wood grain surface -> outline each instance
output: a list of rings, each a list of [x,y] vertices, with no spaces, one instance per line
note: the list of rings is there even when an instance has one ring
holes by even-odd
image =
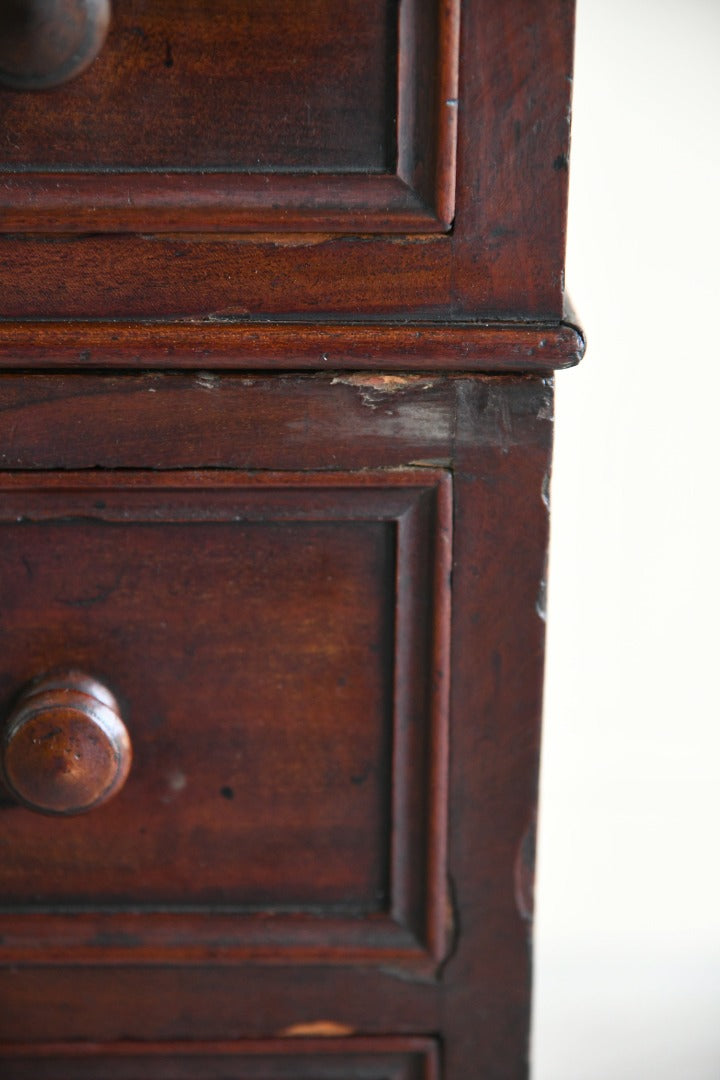
[[[400,232],[448,230],[454,215],[456,143],[459,0],[439,4],[433,0],[349,0],[340,25],[333,0],[312,0],[299,8],[286,0],[246,0],[243,4],[215,0],[199,5],[182,0],[117,0],[110,38],[98,63],[84,79],[39,100],[31,94],[0,94],[0,113],[7,136],[0,171],[6,173],[0,196],[0,228],[12,231],[258,231],[319,230]]]
[[[118,1080],[136,1080],[140,1076],[149,1080],[163,1080],[170,1076],[183,1080],[218,1080],[229,1075],[240,1080],[439,1080],[439,1056],[437,1044],[430,1039],[414,1038],[290,1039],[188,1046],[182,1044],[116,1045],[87,1047],[58,1044],[44,1048],[18,1046],[0,1050],[0,1059],[14,1080]]]
[[[224,1080],[506,1080],[528,1076],[533,858],[542,684],[554,370],[579,362],[585,341],[563,294],[574,0],[310,0],[300,5],[284,0],[114,0],[114,25],[97,61],[74,81],[41,94],[0,90],[0,707],[8,718],[24,685],[54,668],[79,668],[114,693],[133,743],[133,770],[113,801],[76,817],[46,818],[0,796],[0,1072],[11,1080]]]
[[[164,939],[173,963],[161,963],[162,941],[149,953],[138,940],[143,916],[125,915],[112,934],[96,920],[94,946],[76,951],[74,966],[51,966],[68,952],[54,953],[45,939],[42,965],[18,965],[8,944],[0,974],[0,1041],[206,1039],[263,1038],[313,1023],[339,1024],[346,1033],[412,1035],[442,1032],[445,1077],[524,1075],[529,1015],[529,935],[527,889],[516,895],[518,859],[523,859],[523,876],[532,875],[525,838],[535,807],[544,628],[542,602],[547,534],[547,486],[552,428],[552,385],[533,377],[436,377],[426,389],[424,376],[406,377],[398,384],[333,383],[332,377],[225,376],[205,387],[192,375],[118,376],[7,375],[17,394],[8,419],[22,443],[23,415],[28,442],[16,459],[18,492],[38,481],[61,504],[73,479],[46,470],[92,463],[84,484],[134,482],[117,466],[154,467],[165,454],[185,470],[208,463],[263,470],[324,462],[330,478],[337,470],[415,465],[413,475],[433,470],[427,459],[441,457],[453,476],[453,596],[449,730],[447,908],[448,955],[440,965],[412,964],[412,943],[385,937],[386,961],[374,964],[367,936],[352,941],[346,925],[323,919],[323,936],[338,934],[349,962],[329,964],[297,923],[293,931],[301,963],[290,966],[276,962],[286,944],[276,917],[265,919],[266,950],[247,965],[222,964],[222,947],[197,946],[197,923],[180,917],[176,939]],[[27,957],[33,933],[32,915],[14,915],[14,931]],[[46,916],[49,936],[77,933],[70,916],[63,930],[58,916]],[[134,409],[165,395],[165,403],[146,416]],[[349,580],[368,581],[359,563]],[[176,478],[180,491],[189,478],[183,471]],[[374,949],[384,940],[378,924]],[[57,430],[46,418],[58,416]]]
[[[316,321],[324,315],[454,323],[483,318],[558,321],[562,316],[574,0],[470,0],[457,20],[457,7],[416,2],[406,8],[415,14],[416,60],[399,66],[398,86],[416,86],[417,93],[398,97],[398,171],[368,170],[368,149],[378,138],[331,107],[326,114],[327,130],[304,127],[317,159],[298,183],[276,161],[267,187],[247,172],[212,175],[206,140],[221,139],[224,122],[235,132],[235,107],[213,105],[213,98],[224,78],[201,78],[188,120],[191,130],[176,146],[205,158],[206,176],[181,175],[160,164],[134,178],[114,164],[101,174],[35,171],[42,163],[35,153],[32,172],[16,170],[34,159],[21,142],[20,161],[6,166],[1,207],[0,319],[111,319],[203,317],[207,315]],[[321,78],[340,81],[377,127],[378,110],[387,104],[387,81],[379,97],[352,74],[353,50],[344,47],[346,29],[338,34],[325,0],[283,7],[289,33],[310,58],[305,77],[286,78],[287,93],[301,103],[319,67],[311,51],[321,30],[303,31],[316,20],[335,51]],[[359,57],[386,74],[387,20],[392,4],[352,4],[348,35],[357,21]],[[163,67],[164,36],[145,42],[136,34],[128,74],[140,70],[167,89],[183,66]],[[172,111],[130,79],[125,92],[138,94],[131,111],[139,113],[138,136],[155,146],[155,109],[172,120]],[[266,95],[272,106],[257,109],[258,137],[274,148],[285,146],[283,95]],[[349,171],[318,173],[317,146],[337,147],[359,138]],[[58,146],[63,154],[88,125],[86,110],[67,101],[71,127],[64,138],[36,136],[39,147]],[[274,40],[265,48],[262,70],[270,78],[293,57]],[[82,80],[102,80],[104,52],[91,70],[57,94],[88,94]],[[14,110],[41,110],[40,104],[18,104],[9,90],[0,101],[9,124]],[[284,162],[292,170],[303,158],[290,139]],[[222,120],[208,124],[197,102],[207,101]],[[459,68],[436,56],[436,46],[448,58],[459,41]],[[96,115],[113,118],[112,94]],[[426,27],[428,10],[439,14],[432,34]],[[93,141],[93,154],[103,153],[104,137]],[[168,20],[166,7],[156,4],[158,15]]]
[[[434,325],[430,323],[302,323],[283,321],[261,323],[237,319],[166,323],[0,322],[0,361],[5,368],[64,369],[92,369],[100,367],[119,369],[184,368],[292,371],[419,371],[544,372],[576,365],[584,354],[585,340],[574,316],[569,310],[562,321],[544,324],[520,323]]]
[[[442,960],[446,949],[446,771],[450,526],[449,484],[443,473],[419,470],[350,474],[198,473],[10,473],[0,478],[1,581],[5,614],[0,695],[6,711],[17,688],[39,672],[72,666],[103,675],[121,700],[133,742],[134,766],[129,780],[112,805],[53,828],[20,806],[4,806],[10,833],[2,882],[4,946],[36,962],[60,952],[107,961],[107,941],[145,913],[132,937],[135,956],[167,957],[180,948],[195,954],[328,956],[348,964],[354,950],[416,961]],[[276,914],[269,936],[263,912]]]

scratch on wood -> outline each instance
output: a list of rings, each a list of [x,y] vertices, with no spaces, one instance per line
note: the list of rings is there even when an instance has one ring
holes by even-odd
[[[279,1037],[342,1037],[354,1035],[356,1029],[348,1025],[326,1020],[293,1024],[283,1029],[278,1032]]]
[[[535,606],[536,612],[543,623],[547,623],[547,581],[544,574],[539,583]]]
[[[544,475],[541,490],[541,498],[544,505],[549,512],[550,507],[550,484],[551,478],[550,469],[548,468]]]
[[[360,391],[362,403],[373,410],[388,396],[405,391],[431,389],[436,383],[438,379],[425,377],[421,375],[404,375],[366,374],[336,375],[331,381],[331,385],[340,384],[356,388]]]
[[[196,377],[196,384],[204,389],[214,390],[218,388],[220,384],[220,376],[207,372],[199,372]]]
[[[358,374],[338,375],[331,380],[332,385],[337,383],[369,389],[382,393],[391,393],[404,390],[415,389],[429,389],[439,380],[419,375]]]
[[[521,839],[516,858],[514,871],[515,899],[517,909],[522,919],[531,923],[534,910],[534,887],[535,865],[536,823],[533,815]]]
[[[453,462],[449,456],[444,458],[423,459],[411,460],[408,462],[408,466],[413,467],[429,468],[433,469],[442,468],[449,468]]]
[[[550,393],[546,400],[542,402],[537,414],[537,419],[539,420],[554,421],[554,413],[552,393]]]

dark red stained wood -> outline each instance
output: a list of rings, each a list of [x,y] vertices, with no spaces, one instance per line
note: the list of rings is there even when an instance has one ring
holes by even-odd
[[[441,314],[450,279],[452,250],[449,237],[439,237],[437,243],[424,237],[406,240],[383,237],[352,238],[310,234],[198,237],[177,235],[161,237],[88,235],[67,239],[61,237],[13,236],[0,241],[0,319],[102,317],[124,319],[192,316],[207,317],[298,314],[315,322],[321,312],[343,313],[350,319],[361,313],[391,316],[405,310]]]
[[[45,819],[0,799],[0,990],[0,1073],[12,1080],[279,1080],[517,1080],[527,1075],[530,904],[542,667],[548,476],[552,426],[552,369],[578,362],[583,336],[562,305],[573,0],[349,0],[340,17],[332,1],[114,0],[116,20],[107,51],[73,83],[37,97],[0,91],[5,170],[0,192],[0,483],[0,707],[44,668],[77,662],[117,693],[137,754],[126,786],[111,803],[76,819]]]
[[[149,0],[114,0],[111,32],[98,60],[83,78],[44,96],[0,91],[0,113],[7,141],[3,143],[2,162],[4,169],[101,173],[105,170],[225,170],[388,171],[395,157],[393,116],[397,97],[397,0],[345,0],[340,24],[335,0],[306,0],[301,9],[291,0]]]
[[[13,1080],[136,1080],[140,1077],[149,1080],[222,1080],[230,1074],[234,1080],[439,1080],[439,1057],[437,1044],[430,1039],[411,1038],[291,1039],[187,1046],[183,1044],[112,1044],[105,1046],[80,1046],[69,1044],[56,1044],[45,1047],[13,1046],[0,1050],[0,1057]]]
[[[8,474],[0,479],[4,626],[0,696],[4,701],[33,675],[68,665],[104,675],[123,703],[134,748],[133,773],[112,806],[53,826],[22,808],[4,808],[9,825],[2,835],[3,952],[7,958],[92,960],[194,958],[208,955],[335,958],[441,960],[446,950],[445,844],[450,524],[449,490],[442,474],[418,470],[344,475],[230,474]],[[271,931],[258,913],[273,910]]]
[[[320,406],[306,418],[309,454],[329,451],[334,431],[337,468],[373,461],[381,443],[390,461],[422,449],[419,432],[426,432],[424,450],[445,446],[454,476],[453,663],[450,757],[448,865],[454,947],[435,977],[391,961],[374,970],[300,965],[291,968],[265,963],[239,967],[71,969],[33,968],[0,970],[0,1039],[207,1039],[268,1036],[299,1024],[327,1022],[365,1033],[442,1033],[444,1078],[524,1076],[529,1014],[529,932],[525,896],[515,896],[517,860],[534,811],[544,623],[538,605],[543,587],[552,406],[552,384],[533,378],[462,378],[433,380],[425,413],[420,405],[421,383],[409,381],[400,394],[322,379],[247,380],[237,376],[230,385],[246,386],[255,435],[246,434],[244,453],[268,467],[273,457],[267,432],[293,401],[299,417],[307,401],[300,387],[313,387],[318,402],[335,400],[335,420]],[[88,428],[91,448],[119,461],[129,454],[150,462],[154,445],[112,426],[103,441],[99,428]],[[26,386],[44,387],[49,408],[60,407],[47,388],[92,384],[98,417],[108,410],[101,377],[16,376]],[[48,434],[44,452],[61,464],[68,452]],[[191,377],[162,376],[157,385],[178,379],[191,391]],[[279,435],[274,445],[278,461],[287,452]],[[269,391],[270,384],[285,401],[283,409]],[[354,438],[343,435],[353,416]],[[193,454],[202,454],[202,443],[193,439]],[[197,397],[209,394],[197,385]]]
[[[386,371],[408,369],[421,370],[541,371],[569,367],[579,362],[584,352],[584,337],[569,314],[563,322],[537,325],[505,324],[462,324],[438,327],[427,324],[324,324],[218,322],[188,324],[0,323],[0,357],[4,367],[61,368],[137,368],[141,359],[143,368],[173,368],[198,367],[218,369],[335,370],[346,368]]]
[[[545,624],[544,605],[548,527],[548,485],[551,455],[553,393],[551,381],[526,380],[522,382],[466,381],[457,383],[457,433],[454,466],[456,532],[453,585],[453,677],[451,713],[449,864],[459,945],[443,971],[442,1001],[445,1075],[453,1080],[474,1076],[486,1078],[526,1077],[530,995],[531,923],[524,896],[515,895],[516,867],[536,803]]]
[[[398,81],[399,85],[397,128],[398,132],[397,173],[415,190],[422,193],[426,203],[433,208],[438,222],[447,228],[453,221],[455,207],[459,33],[461,3],[456,0],[443,0],[436,6],[427,0],[401,0],[399,11]]]
[[[461,57],[473,56],[472,62],[461,63],[458,145],[458,178],[454,248],[453,310],[456,317],[484,311],[548,314],[562,310],[575,0],[474,0],[464,5],[461,32]]]
[[[0,968],[0,1046],[22,1040],[38,1043],[66,1040],[96,1041],[176,1039],[185,1041],[263,1038],[275,1036],[294,1037],[300,1031],[334,1030],[345,1035],[415,1035],[419,1032],[436,1033],[439,1029],[439,985],[427,979],[409,979],[407,967],[397,973],[384,969],[349,970],[319,966],[275,967],[260,964],[246,967],[53,967]]]
[[[192,374],[127,374],[117,375],[6,374],[0,381],[0,415],[4,437],[0,443],[0,466],[7,469],[169,468],[330,469],[385,468],[420,462],[443,465],[451,463],[455,415],[453,381],[431,376],[246,376],[206,373]]]
[[[352,232],[373,233],[446,233],[450,221],[439,219],[433,204],[395,173],[318,173],[310,176],[278,173],[142,174],[72,175],[47,173],[3,175],[0,169],[0,232],[175,232],[202,231],[224,233]],[[444,199],[455,188],[453,179],[443,177]]]
[[[452,140],[436,132],[450,130],[450,116],[435,117],[429,154],[410,168],[401,156],[401,176],[414,178],[407,191],[390,177],[378,176],[384,192],[364,202],[363,188],[374,179],[357,175],[335,202],[300,185],[284,226],[290,233],[276,235],[159,237],[148,227],[142,236],[8,236],[1,245],[0,318],[156,318],[217,316],[290,317],[315,322],[321,317],[423,319],[449,324],[482,318],[521,318],[558,323],[563,307],[564,216],[566,206],[573,0],[470,0],[462,9],[457,124],[457,193],[451,234],[433,236],[426,194],[426,175],[433,175],[437,218],[443,225],[451,207]],[[49,199],[47,229],[61,227],[52,209],[53,192],[41,178],[28,177],[27,200],[14,186],[6,212],[20,215],[6,220],[6,228],[25,229],[32,199]],[[209,176],[196,213],[211,211],[210,201],[227,195],[227,185]],[[160,209],[155,227],[179,228],[178,207],[188,192],[183,188],[164,223]],[[213,210],[206,228],[239,227],[231,204],[229,218]],[[247,226],[265,230],[269,225],[259,194]],[[441,62],[437,84],[444,94],[452,83],[450,66]],[[418,227],[428,235],[383,237],[377,232]],[[448,19],[438,38],[449,43],[456,31],[456,21]],[[436,99],[440,113],[455,113],[454,96]],[[328,237],[327,229],[350,228],[363,235]],[[118,206],[128,191],[119,186],[115,196]],[[146,193],[157,207],[158,191]],[[315,230],[302,238],[298,228]]]
[[[301,9],[286,0],[249,0],[243,5],[216,0],[198,7],[176,0],[153,4],[118,2],[113,31],[102,58],[84,80],[39,102],[30,95],[0,95],[0,111],[8,139],[0,168],[0,227],[5,231],[259,231],[316,230],[402,232],[446,231],[454,214],[459,4],[408,0],[354,0],[344,6],[340,35],[333,0],[310,0]]]

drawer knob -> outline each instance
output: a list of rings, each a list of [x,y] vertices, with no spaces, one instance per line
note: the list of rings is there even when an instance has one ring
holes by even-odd
[[[17,700],[2,733],[0,756],[3,780],[12,795],[25,807],[45,814],[70,815],[82,813],[102,804],[120,789],[128,775],[132,756],[130,740],[114,696],[97,681],[75,670],[47,676],[32,683]]]
[[[96,58],[104,43],[110,23],[110,0],[0,0],[0,83],[13,89],[24,90],[45,89],[62,84],[81,72]]]

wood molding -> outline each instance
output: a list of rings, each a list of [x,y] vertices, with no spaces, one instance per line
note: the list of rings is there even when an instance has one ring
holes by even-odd
[[[232,1075],[247,1080],[315,1080],[320,1075],[328,1080],[439,1080],[439,1054],[436,1040],[422,1037],[291,1037],[214,1043],[87,1043],[13,1044],[0,1046],[0,1058],[12,1072],[13,1080],[65,1080],[71,1067],[76,1080],[136,1080],[140,1076],[153,1080],[162,1080],[171,1074],[181,1080],[213,1080],[221,1075]]]
[[[548,323],[480,323],[378,322],[374,323],[252,322],[211,319],[192,322],[0,322],[0,368],[64,369],[125,368],[183,368],[267,370],[389,370],[503,372],[546,371],[574,366],[583,357],[585,342],[581,329],[567,321]]]

